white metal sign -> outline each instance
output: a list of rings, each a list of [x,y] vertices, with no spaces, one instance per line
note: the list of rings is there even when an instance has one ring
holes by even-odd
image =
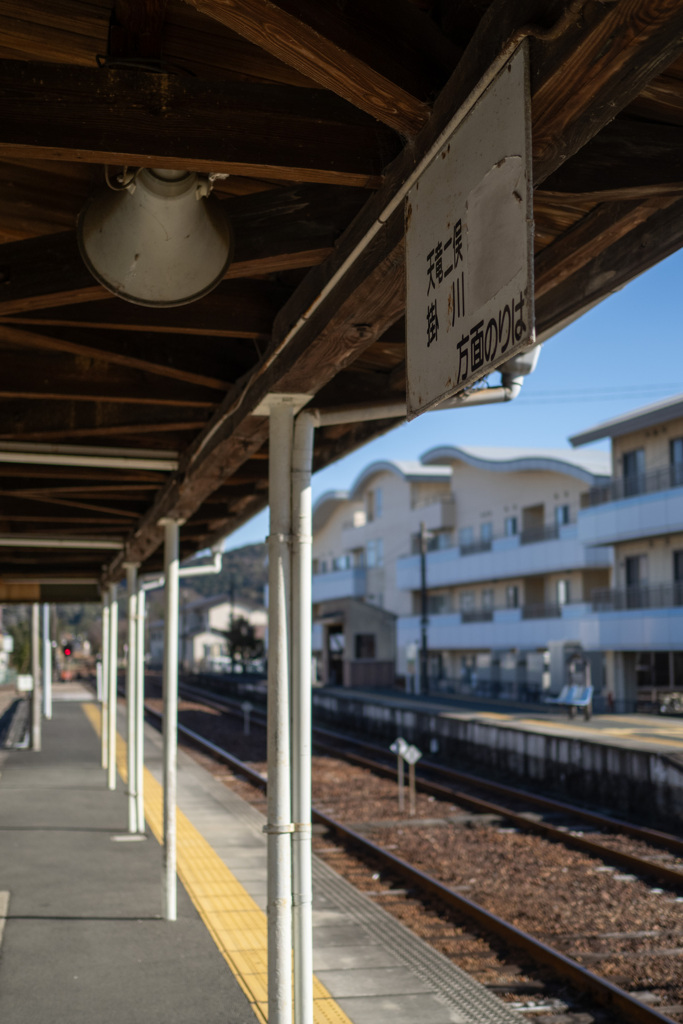
[[[407,329],[407,402],[409,419],[466,389],[534,341],[533,284],[532,160],[527,46],[521,46],[505,66],[409,192],[406,205]]]

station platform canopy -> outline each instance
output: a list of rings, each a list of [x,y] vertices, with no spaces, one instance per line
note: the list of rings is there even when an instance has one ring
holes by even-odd
[[[126,561],[154,571],[162,565],[163,518],[181,519],[181,557],[206,548],[259,511],[267,502],[269,421],[262,404],[269,393],[302,394],[309,409],[386,403],[386,417],[329,424],[316,431],[314,465],[318,469],[399,422],[396,406],[406,398],[405,227],[402,189],[501,55],[524,43],[529,52],[533,170],[534,264],[537,338],[542,339],[675,250],[683,243],[683,5],[677,0],[475,0],[454,4],[417,0],[353,0],[333,5],[297,0],[1,0],[0,16],[0,600],[41,600],[41,586],[74,599],[122,577]],[[141,167],[211,175],[212,197],[229,219],[234,253],[218,287],[195,302],[167,308],[123,301],[92,276],[79,251],[76,220],[89,198],[109,186],[122,190]]]

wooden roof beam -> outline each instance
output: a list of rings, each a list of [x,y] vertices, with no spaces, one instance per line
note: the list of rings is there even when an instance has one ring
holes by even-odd
[[[583,147],[683,51],[683,5],[677,0],[630,0],[605,6],[603,16],[586,32],[569,46],[562,40],[544,48],[535,63],[538,68],[536,80],[532,84],[534,181],[537,186]]]
[[[367,195],[364,190],[315,185],[301,185],[222,201],[235,233],[235,258],[226,275],[227,279],[239,279],[316,265],[330,254],[337,238],[350,218],[360,209]],[[0,315],[11,316],[46,309],[112,299],[111,294],[93,279],[81,259],[74,230],[0,245]],[[146,329],[179,329],[181,323],[189,329],[191,321],[195,322],[195,333],[226,333],[228,319],[249,334],[248,326],[239,317],[239,297],[246,291],[242,284],[231,291],[220,285],[218,294],[225,290],[231,301],[232,316],[227,318],[225,310],[217,310],[213,317],[196,317],[196,309],[207,310],[219,300],[208,296],[186,308],[130,311],[130,304],[119,301],[118,327],[123,326],[124,317],[144,317]],[[83,322],[100,323],[94,308],[91,321],[86,310],[79,319]],[[110,304],[108,315],[114,315]]]
[[[544,292],[536,302],[537,329],[540,334],[571,317],[620,288],[634,277],[676,251],[683,246],[683,199],[675,199],[668,203],[662,203],[663,208],[653,211],[630,231],[603,248],[571,274],[560,277],[557,285]],[[561,240],[554,244],[560,246]],[[574,230],[581,228],[580,223]]]
[[[683,193],[683,126],[654,123],[626,117],[619,117],[607,125],[572,158],[568,160],[543,182],[542,193],[563,196],[568,194],[598,201],[641,199],[659,195],[673,195]]]
[[[371,62],[358,54],[359,44],[365,30],[364,18],[358,17],[353,34],[328,5],[321,11],[322,5],[303,2],[296,5],[268,0],[188,0],[199,11],[229,28],[292,67],[320,86],[336,94],[403,135],[415,136],[429,118],[429,106],[402,86],[401,81],[412,77],[411,87],[415,88],[415,75],[410,75],[411,67],[401,69],[398,61],[392,61],[387,74],[374,65],[386,58],[381,49]],[[401,21],[411,4],[405,0],[395,0],[394,11],[386,16],[384,48],[390,57],[392,49],[392,20]],[[416,44],[412,54],[404,47],[406,62],[411,61],[414,67],[421,39],[416,25],[419,15],[412,18]]]
[[[492,1],[448,84],[435,102],[433,114],[416,140],[387,169],[381,189],[372,196],[338,242],[333,255],[322,266],[312,269],[275,320],[271,353],[281,353],[255,369],[239,397],[230,392],[200,436],[190,445],[178,476],[168,482],[127,543],[126,559],[144,560],[160,543],[157,520],[171,511],[186,519],[221,480],[220,467],[233,472],[244,460],[242,431],[248,428],[251,412],[269,390],[318,390],[329,378],[318,379],[324,345],[332,345],[336,372],[362,352],[362,340],[375,341],[377,324],[363,315],[364,288],[370,280],[386,289],[381,306],[371,304],[369,310],[385,330],[387,315],[397,320],[404,310],[393,306],[391,258],[398,255],[396,237],[383,228],[368,246],[364,240],[393,197],[510,40],[535,32],[527,27],[547,18],[547,5],[540,0],[522,0],[512,6],[507,0]],[[534,120],[542,130],[534,153],[540,182],[607,123],[631,99],[631,70],[640,89],[683,45],[683,32],[671,32],[683,14],[683,8],[673,0],[636,0],[608,7],[599,22],[580,29],[569,54],[556,52],[552,42],[538,42],[537,50],[548,58],[533,85]],[[592,85],[587,91],[572,73],[574,55]],[[364,246],[362,256],[339,278],[338,271],[359,245]],[[334,286],[312,316],[308,315],[319,293],[334,280]],[[116,557],[107,571],[106,578],[117,579],[123,559]],[[289,331],[306,314],[306,323],[291,337]],[[345,303],[354,310],[353,321],[345,320]],[[562,317],[545,306],[549,319]],[[556,138],[561,141],[558,148],[548,147]],[[381,267],[380,283],[374,276]]]
[[[203,81],[195,78],[143,72],[0,60],[0,159],[73,160],[88,163],[171,168],[219,172],[285,181],[377,187],[383,165],[397,147],[395,136],[349,105],[325,92],[241,82]]]

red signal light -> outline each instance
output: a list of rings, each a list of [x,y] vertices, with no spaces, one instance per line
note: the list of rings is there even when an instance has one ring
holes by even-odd
[[[70,646],[69,648],[68,646],[64,648],[64,655],[66,656],[70,656],[72,652]]]

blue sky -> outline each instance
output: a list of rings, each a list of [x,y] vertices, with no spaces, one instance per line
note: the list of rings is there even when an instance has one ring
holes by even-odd
[[[679,291],[683,291],[683,249],[644,274],[542,345],[537,370],[526,379],[521,394],[515,401],[493,406],[424,414],[409,424],[404,424],[316,474],[313,479],[313,500],[329,489],[348,489],[368,462],[387,458],[416,459],[429,448],[443,444],[569,448],[567,437],[604,420],[655,401],[683,392],[683,325],[678,307]],[[269,520],[266,510],[227,538],[225,548],[229,549],[265,539]]]

